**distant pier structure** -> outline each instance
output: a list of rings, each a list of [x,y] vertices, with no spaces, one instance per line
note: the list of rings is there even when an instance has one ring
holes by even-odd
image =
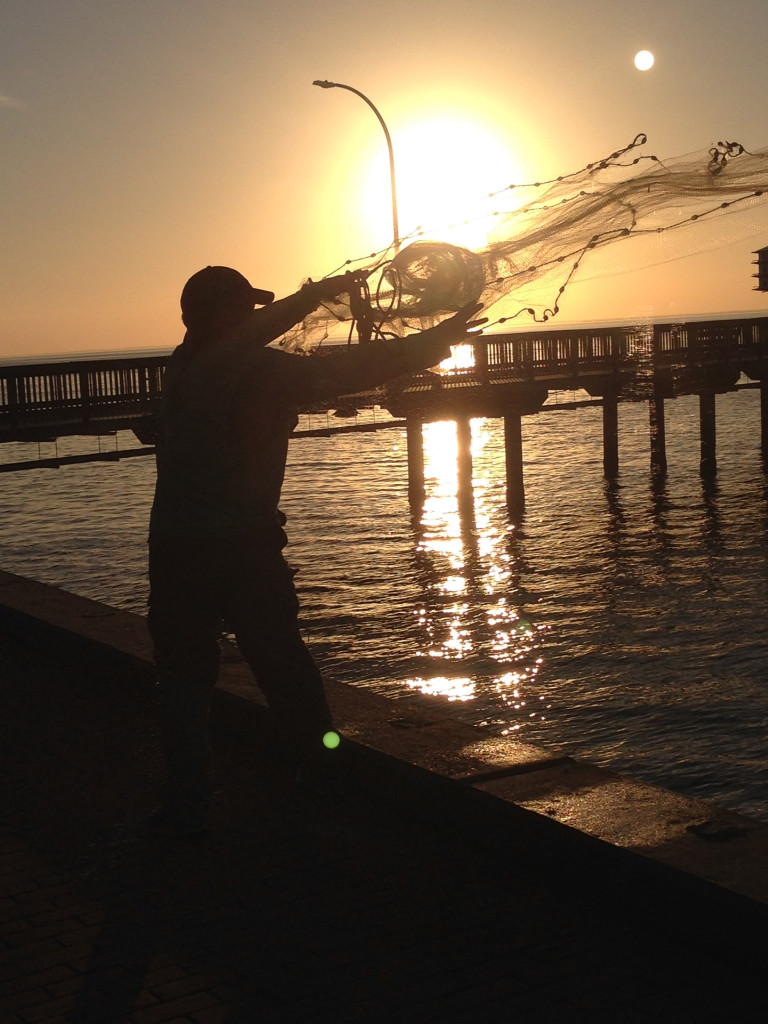
[[[768,317],[747,316],[727,319],[480,335],[462,347],[461,369],[410,375],[365,396],[343,396],[337,405],[348,409],[376,403],[406,425],[409,498],[418,505],[425,495],[422,425],[433,420],[456,421],[460,482],[471,480],[471,419],[478,417],[501,418],[504,425],[507,504],[512,518],[520,517],[525,505],[522,417],[540,412],[551,391],[582,390],[602,406],[603,466],[606,478],[613,479],[619,474],[619,406],[623,401],[648,402],[650,465],[655,475],[666,472],[665,402],[681,395],[699,395],[700,467],[704,477],[716,473],[716,395],[735,390],[743,379],[761,391],[761,449],[768,461]],[[50,439],[67,434],[102,434],[130,428],[150,453],[157,433],[166,356],[123,358],[0,366],[0,442]],[[392,425],[387,421],[360,430]],[[304,433],[334,433],[334,429]]]
[[[665,402],[682,395],[699,395],[700,469],[704,477],[716,474],[716,395],[735,390],[744,375],[761,393],[761,448],[768,460],[768,316],[724,320],[654,324],[645,326],[543,331],[481,336],[472,343],[471,367],[448,374],[422,374],[387,389],[387,409],[408,421],[409,493],[415,502],[424,494],[423,459],[418,451],[421,423],[434,420],[456,419],[460,467],[470,465],[471,418],[500,417],[504,424],[507,504],[513,517],[522,513],[525,503],[521,417],[541,411],[551,390],[582,389],[603,406],[603,466],[606,479],[615,479],[619,472],[619,404],[624,401],[648,401],[650,465],[654,475],[667,472]]]

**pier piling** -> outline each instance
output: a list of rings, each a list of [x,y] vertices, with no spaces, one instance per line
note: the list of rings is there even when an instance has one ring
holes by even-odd
[[[651,470],[655,473],[666,473],[667,469],[665,423],[664,399],[659,389],[655,386],[649,402],[649,425],[651,456]]]
[[[714,392],[706,392],[699,395],[701,451],[700,462],[700,472],[703,477],[712,477],[717,473],[716,450],[716,398]]]
[[[422,421],[413,417],[408,417],[406,422],[407,455],[408,477],[408,494],[409,502],[413,505],[422,505],[425,498],[424,461],[422,430]]]
[[[521,416],[520,412],[508,412],[504,417],[505,468],[506,472],[506,492],[507,506],[510,516],[514,520],[521,518],[525,508],[525,495],[524,491]]]
[[[457,454],[458,490],[460,494],[465,494],[472,489],[472,472],[473,474],[471,447],[471,420],[467,417],[458,417],[456,421],[457,439]]]
[[[619,469],[618,446],[618,400],[615,391],[604,394],[603,400],[603,465],[605,479],[614,480],[618,475]]]
[[[761,451],[764,462],[768,464],[768,380],[764,379],[760,381],[760,425]]]

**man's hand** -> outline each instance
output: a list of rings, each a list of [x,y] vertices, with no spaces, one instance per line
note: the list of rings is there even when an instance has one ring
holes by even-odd
[[[370,272],[362,271],[356,271],[322,279],[318,281],[308,281],[305,287],[312,288],[320,301],[329,301],[345,293],[357,292],[361,284],[367,277]]]
[[[449,357],[451,346],[465,342],[482,333],[481,327],[487,322],[487,317],[477,319],[475,315],[483,309],[482,303],[469,303],[452,316],[412,338],[422,345],[433,359],[428,365],[434,365]]]

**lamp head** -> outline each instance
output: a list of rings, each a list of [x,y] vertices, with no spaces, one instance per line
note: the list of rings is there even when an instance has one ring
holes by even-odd
[[[319,87],[327,89],[336,87],[336,83],[331,82],[326,80],[315,80],[312,84]]]

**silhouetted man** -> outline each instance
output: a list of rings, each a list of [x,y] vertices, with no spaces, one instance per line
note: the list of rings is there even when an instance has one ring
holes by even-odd
[[[161,727],[167,778],[162,805],[148,823],[154,831],[185,835],[204,829],[211,793],[211,769],[208,739],[208,710],[219,667],[219,642],[222,620],[233,630],[238,645],[266,697],[279,732],[299,763],[310,762],[322,752],[322,739],[333,727],[321,676],[301,636],[298,621],[299,606],[291,572],[281,554],[287,540],[278,508],[290,434],[296,423],[297,408],[373,387],[408,372],[435,365],[449,354],[449,345],[464,340],[479,306],[471,306],[421,335],[369,344],[314,358],[266,347],[320,305],[352,287],[347,275],[308,283],[295,294],[256,309],[254,304],[270,300],[234,269],[209,266],[192,276],[181,292],[181,310],[187,334],[168,362],[164,382],[164,439],[158,458],[158,475],[150,525],[149,556],[150,594],[148,615],[160,685]]]

